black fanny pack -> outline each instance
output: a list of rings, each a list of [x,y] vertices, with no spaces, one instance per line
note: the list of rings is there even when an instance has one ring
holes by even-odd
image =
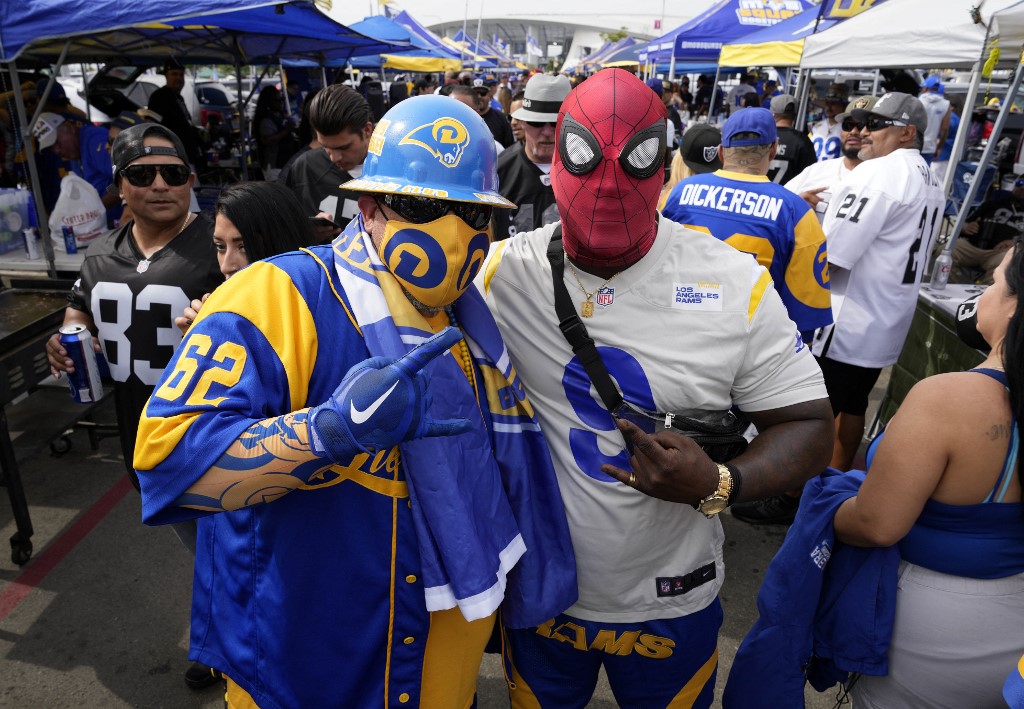
[[[547,250],[547,256],[552,268],[556,312],[560,329],[581,362],[601,400],[613,417],[629,420],[647,433],[670,429],[693,439],[715,463],[724,463],[742,454],[748,445],[743,435],[750,423],[745,417],[732,411],[709,411],[691,410],[667,413],[649,411],[625,400],[615,385],[583,323],[577,314],[564,283],[564,254],[561,236],[561,225],[557,225]],[[632,452],[631,442],[626,438],[627,449]]]

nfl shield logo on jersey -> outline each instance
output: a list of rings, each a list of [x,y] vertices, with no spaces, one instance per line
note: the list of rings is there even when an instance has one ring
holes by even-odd
[[[614,289],[611,287],[602,287],[597,291],[596,298],[596,303],[603,307],[608,307],[613,303],[614,297]]]

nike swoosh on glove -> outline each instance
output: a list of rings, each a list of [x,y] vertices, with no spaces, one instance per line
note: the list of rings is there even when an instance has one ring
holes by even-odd
[[[454,346],[463,337],[457,328],[447,327],[400,358],[374,357],[360,363],[349,370],[329,400],[309,410],[310,443],[313,453],[337,463],[348,462],[358,451],[371,452],[389,448],[403,441],[432,436],[456,435],[471,430],[473,424],[467,419],[434,420],[425,417],[431,398],[427,390],[427,378],[423,371],[425,365]]]

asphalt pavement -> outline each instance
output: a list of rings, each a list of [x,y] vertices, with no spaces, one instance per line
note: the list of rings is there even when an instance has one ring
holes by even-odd
[[[22,568],[13,563],[5,541],[0,545],[0,708],[31,709],[44,706],[107,709],[124,707],[210,709],[224,707],[221,687],[192,692],[185,684],[192,558],[169,528],[143,526],[139,496],[127,481],[117,437],[100,440],[94,451],[84,430],[77,429],[51,449],[51,429],[69,415],[63,386],[6,407],[13,438],[21,457],[20,470],[34,528],[32,559]],[[756,617],[756,595],[767,566],[785,536],[784,527],[754,527],[738,522],[727,512],[722,515],[726,531],[726,578],[721,597],[726,616],[720,637],[719,698],[734,652]],[[485,657],[479,680],[479,706],[483,709],[508,707],[500,661],[495,655]],[[0,541],[8,539],[16,531],[6,490],[0,488]],[[610,709],[617,705],[603,680],[588,707]],[[834,691],[820,695],[808,689],[808,708],[821,709],[835,705]],[[105,400],[92,414],[97,421],[113,421],[113,403]],[[887,378],[883,376],[872,400],[876,405]]]

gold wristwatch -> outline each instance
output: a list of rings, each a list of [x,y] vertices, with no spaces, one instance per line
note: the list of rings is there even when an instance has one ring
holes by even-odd
[[[719,475],[719,481],[718,488],[711,494],[701,500],[697,509],[709,519],[720,513],[726,509],[729,503],[729,499],[733,489],[733,476],[728,466],[724,464],[717,464]]]

